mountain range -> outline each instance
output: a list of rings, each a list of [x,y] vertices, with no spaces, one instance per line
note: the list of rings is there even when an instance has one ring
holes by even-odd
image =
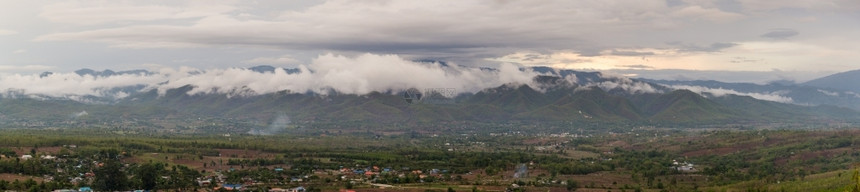
[[[809,106],[829,105],[849,108],[860,111],[860,85],[854,82],[860,82],[860,70],[855,70],[831,75],[809,81],[804,83],[782,82],[773,82],[765,85],[749,83],[729,83],[710,80],[677,81],[665,80],[639,79],[638,80],[659,84],[671,87],[695,90],[700,90],[703,92],[715,93],[721,95],[726,94],[743,95],[755,97],[759,99]]]
[[[333,92],[331,94],[280,92],[239,96],[213,93],[187,94],[195,87],[190,85],[168,90],[161,94],[158,90],[133,87],[118,90],[132,93],[116,100],[89,96],[87,101],[102,101],[91,103],[52,97],[35,97],[8,93],[0,101],[0,117],[10,119],[27,119],[57,121],[67,120],[84,111],[92,119],[104,121],[133,118],[147,119],[210,117],[253,120],[266,122],[279,115],[286,115],[297,122],[311,123],[330,122],[350,122],[376,124],[463,122],[597,122],[604,121],[667,125],[672,124],[692,125],[785,122],[853,122],[860,119],[860,97],[846,80],[860,76],[857,72],[843,73],[800,84],[773,83],[764,85],[745,83],[728,83],[713,81],[672,81],[613,77],[598,73],[537,67],[530,69],[543,74],[535,77],[532,84],[507,84],[475,92],[450,95],[442,90],[395,90],[358,95]],[[124,73],[145,74],[150,72],[141,70],[124,72],[79,70],[78,75],[109,76]],[[251,69],[260,73],[273,72],[275,67],[259,66]],[[291,73],[300,73],[299,69],[285,69]]]
[[[860,70],[853,70],[851,71],[843,72],[812,80],[807,82],[803,83],[803,85],[812,86],[816,87],[829,88],[851,92],[855,97],[860,91],[860,84],[857,83],[860,82]]]

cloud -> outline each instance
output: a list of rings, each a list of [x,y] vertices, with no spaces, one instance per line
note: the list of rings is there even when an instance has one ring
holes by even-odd
[[[612,55],[623,56],[646,56],[655,55],[655,53],[653,52],[647,52],[629,51],[625,51],[613,50],[608,54]]]
[[[839,92],[835,92],[834,90],[834,92],[818,89],[817,91],[821,93],[829,96],[833,96],[837,97],[840,96]]]
[[[260,57],[244,61],[245,63],[262,64],[295,64],[299,62],[299,61],[293,58],[288,55],[283,55],[285,56],[275,57]]]
[[[638,74],[638,77],[659,80],[679,80],[683,81],[700,80],[712,80],[735,83],[746,83],[767,84],[776,80],[802,82],[830,75],[836,72],[816,71],[730,71],[708,70],[700,70],[658,69],[652,70],[630,69],[615,69],[604,72],[610,73],[625,74],[634,73]]]
[[[687,47],[682,50],[686,51],[690,51],[709,52],[717,52],[722,50],[723,49],[730,48],[738,45],[740,44],[734,43],[714,43],[709,46],[705,47]]]
[[[702,46],[694,44],[691,44],[679,42],[672,42],[668,44],[671,45],[675,45],[679,47],[679,51],[684,52],[718,52],[724,49],[734,47],[740,44],[735,43],[729,43],[721,42],[713,43],[707,46]]]
[[[122,22],[137,21],[148,21],[172,19],[182,19],[197,18],[226,13],[235,10],[235,7],[228,5],[222,5],[203,3],[192,3],[181,5],[165,5],[165,2],[160,3],[136,1],[67,1],[48,5],[43,7],[40,16],[52,22],[82,25],[93,25]]]
[[[28,51],[25,49],[19,49],[14,51],[11,53],[18,54],[25,53]]]
[[[695,6],[691,6],[685,7],[672,13],[673,16],[687,19],[691,19],[695,20],[699,19],[718,22],[725,22],[734,21],[740,19],[744,17],[743,15],[737,13],[727,12],[721,10],[717,8],[704,8],[700,6]]]
[[[440,65],[412,62],[395,55],[384,55],[364,54],[353,58],[330,54],[318,56],[310,65],[299,65],[300,73],[288,74],[282,69],[278,69],[273,73],[260,74],[249,70],[237,68],[208,70],[196,75],[181,75],[171,79],[168,83],[158,86],[159,92],[163,93],[168,89],[189,85],[196,86],[188,94],[209,93],[236,94],[260,94],[286,90],[299,93],[312,92],[327,94],[330,89],[347,94],[365,94],[375,91],[397,91],[415,88],[422,90],[434,88],[448,88],[455,89],[457,93],[468,92],[473,92],[510,83],[529,84],[537,73],[529,71],[521,71],[517,66],[509,65],[501,65],[497,71],[488,71],[475,68],[462,68],[455,66],[444,67]]]
[[[755,63],[764,62],[764,59],[758,59],[743,57],[731,57],[733,58],[729,61],[732,63]]]
[[[706,96],[705,92],[717,97],[721,97],[726,95],[730,95],[749,96],[761,100],[771,101],[785,103],[793,103],[792,98],[780,95],[780,92],[768,93],[755,93],[739,92],[734,90],[719,88],[711,88],[699,86],[677,85],[666,86],[675,89],[683,89],[698,93],[701,95]]]
[[[440,58],[449,61],[482,61],[521,50],[572,51],[588,55],[589,51],[629,47],[655,47],[666,41],[664,36],[700,31],[705,29],[688,27],[736,20],[740,14],[725,11],[706,5],[693,2],[669,8],[663,0],[623,1],[610,0],[602,1],[583,0],[579,1],[554,0],[537,2],[529,1],[498,1],[488,0],[472,2],[446,1],[365,1],[329,0],[301,9],[271,12],[261,10],[266,4],[251,8],[231,4],[205,6],[193,3],[165,6],[156,3],[136,2],[60,3],[43,8],[41,16],[55,22],[95,26],[39,36],[36,41],[92,41],[106,43],[113,47],[130,48],[255,47],[298,50],[322,50],[329,52],[396,54],[403,56]],[[619,52],[620,55],[644,55],[648,52]],[[644,31],[636,35],[630,35],[631,31]]]
[[[608,91],[616,89],[622,90],[630,94],[655,93],[662,93],[662,91],[656,88],[645,82],[639,81],[635,81],[627,77],[609,74],[605,74],[601,73],[599,78],[608,79],[608,81],[593,82],[585,85],[587,87],[596,86],[604,90]]]
[[[148,85],[160,83],[164,81],[163,77],[135,74],[121,75],[105,77],[99,77],[87,75],[83,76],[73,73],[55,73],[43,75],[38,74],[28,75],[15,74],[0,76],[0,90],[10,93],[28,95],[34,95],[54,97],[83,96],[87,95],[104,97],[114,97],[118,94],[127,95],[127,93],[120,93],[111,91],[111,89],[139,85]]]
[[[634,2],[621,0],[567,0],[521,1],[479,0],[469,2],[445,0],[434,1],[334,0],[289,2],[265,1],[250,3],[226,2],[162,1],[66,1],[44,6],[38,14],[42,19],[30,19],[51,24],[50,30],[33,33],[35,41],[65,41],[98,46],[102,44],[109,46],[104,53],[116,51],[117,60],[133,60],[132,54],[148,55],[165,48],[196,53],[214,50],[223,51],[218,62],[208,62],[205,54],[167,54],[164,60],[129,61],[124,63],[157,62],[178,65],[168,60],[190,59],[206,64],[180,63],[201,68],[211,65],[227,66],[236,63],[280,63],[278,55],[256,59],[273,51],[288,53],[302,61],[310,60],[309,56],[327,52],[353,56],[364,53],[395,54],[410,60],[430,59],[472,66],[485,66],[505,62],[494,59],[522,52],[554,56],[558,53],[578,53],[577,58],[529,58],[511,63],[604,70],[616,66],[642,63],[660,69],[733,70],[762,70],[758,68],[739,68],[725,59],[725,55],[764,58],[771,64],[763,68],[799,69],[818,60],[831,66],[830,70],[844,70],[858,59],[838,51],[856,52],[857,46],[843,43],[856,38],[857,25],[845,25],[842,21],[855,15],[851,8],[858,4],[856,0],[777,2],[758,1],[644,0]],[[777,49],[747,49],[749,44],[758,42],[772,43],[789,41],[768,41],[771,37],[798,38],[779,30],[769,36],[772,24],[796,23],[790,26],[795,32],[803,31],[804,41],[791,41],[817,49],[806,53],[779,53],[771,56],[786,58],[781,60],[758,56]],[[75,58],[70,66],[97,65],[89,60]],[[631,60],[625,57],[646,56],[650,62]],[[818,18],[817,22],[794,22],[805,18]],[[55,53],[78,53],[63,48]],[[709,57],[715,53],[725,54],[720,58]],[[85,51],[98,52],[102,50],[90,49]],[[684,42],[672,45],[665,42]],[[657,62],[674,63],[668,66]]]
[[[303,93],[312,92],[322,94],[329,94],[331,90],[346,94],[366,94],[372,92],[402,91],[411,88],[422,90],[440,88],[451,89],[457,93],[474,92],[507,84],[531,84],[534,77],[538,74],[529,70],[523,70],[513,65],[502,65],[493,70],[484,70],[477,68],[467,68],[409,61],[395,55],[386,55],[364,54],[354,57],[327,54],[317,57],[312,63],[298,66],[302,73],[288,74],[284,69],[278,68],[272,73],[261,73],[242,68],[213,69],[203,70],[185,67],[175,68],[165,68],[153,73],[127,73],[109,76],[80,75],[73,73],[51,73],[27,75],[16,74],[0,76],[0,89],[10,94],[56,97],[77,98],[84,96],[94,96],[116,98],[127,97],[131,92],[126,88],[131,88],[135,91],[156,90],[162,95],[168,90],[190,85],[194,87],[186,94],[225,94],[231,97],[238,97],[272,93],[284,90],[295,93]]]
[[[860,3],[853,0],[833,0],[829,1],[809,0],[801,0],[781,2],[777,1],[744,0],[737,0],[743,6],[744,10],[754,12],[766,12],[778,10],[788,10],[792,9],[797,10],[820,11],[830,12],[842,10],[853,11],[860,10]]]
[[[0,29],[0,36],[11,35],[18,34],[18,32],[10,30]]]
[[[634,69],[654,69],[654,67],[646,65],[638,64],[636,65],[619,65],[618,67]]]
[[[783,40],[799,35],[799,34],[800,33],[795,30],[791,29],[775,29],[767,33],[761,35],[761,37],[779,40]]]

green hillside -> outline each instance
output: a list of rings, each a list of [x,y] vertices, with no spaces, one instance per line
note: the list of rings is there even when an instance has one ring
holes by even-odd
[[[66,100],[4,99],[0,102],[0,113],[11,119],[32,119],[58,121],[73,119],[74,114],[86,111],[88,120],[114,120],[131,117],[140,118],[220,118],[266,122],[281,114],[288,115],[292,120],[302,122],[357,122],[382,125],[403,123],[412,124],[416,123],[427,124],[446,122],[508,122],[512,121],[529,122],[605,121],[668,125],[675,124],[693,125],[697,124],[826,121],[856,121],[860,115],[854,110],[830,106],[809,107],[759,100],[750,97],[734,96],[706,97],[687,90],[676,90],[664,93],[618,94],[595,87],[581,87],[560,83],[541,84],[540,90],[526,85],[506,85],[451,99],[450,103],[424,103],[419,101],[407,102],[402,93],[394,92],[385,93],[375,92],[364,95],[338,94],[334,93],[325,95],[283,92],[253,96],[231,96],[223,94],[187,94],[193,87],[188,86],[166,91],[162,96],[154,90],[130,96],[116,104],[87,104]]]

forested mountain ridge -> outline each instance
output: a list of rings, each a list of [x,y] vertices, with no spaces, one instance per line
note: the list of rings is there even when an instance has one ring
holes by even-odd
[[[281,92],[265,94],[230,95],[226,94],[203,93],[189,94],[195,87],[190,85],[167,90],[162,93],[154,89],[135,93],[108,104],[90,104],[67,100],[23,97],[7,97],[0,100],[0,112],[5,118],[56,121],[78,119],[84,111],[88,120],[115,120],[131,118],[191,118],[210,117],[269,122],[277,116],[285,115],[298,122],[352,122],[374,124],[464,122],[465,121],[490,123],[509,122],[546,122],[601,121],[673,124],[703,124],[802,121],[854,121],[860,118],[860,113],[850,109],[824,106],[806,106],[763,100],[748,96],[729,94],[716,94],[701,90],[694,91],[647,81],[607,76],[595,73],[535,68],[536,72],[544,70],[544,75],[536,76],[531,84],[507,84],[473,93],[461,93],[454,95],[437,90],[393,90],[386,92],[373,92],[361,95],[333,92],[329,94]],[[272,69],[257,67],[263,73]],[[113,73],[99,73],[109,75]]]

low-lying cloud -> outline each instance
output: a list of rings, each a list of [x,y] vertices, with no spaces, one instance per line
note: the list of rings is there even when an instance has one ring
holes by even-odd
[[[756,99],[784,103],[793,103],[793,99],[789,97],[782,96],[779,92],[769,93],[756,93],[740,92],[733,90],[721,88],[711,88],[699,86],[677,85],[671,85],[670,88],[675,89],[686,89],[704,96],[706,92],[717,97],[721,97],[727,95],[731,95],[748,96],[752,97]]]
[[[840,96],[839,92],[832,91],[828,91],[819,89],[817,91],[823,94],[830,96],[838,97]]]
[[[128,92],[114,90],[117,88],[129,87],[137,85],[154,85],[166,81],[162,75],[129,74],[110,76],[104,76],[80,75],[73,73],[46,73],[43,75],[37,74],[25,75],[19,74],[5,75],[0,78],[0,90],[4,90],[7,94],[36,95],[52,97],[84,96],[88,95],[103,97],[123,97],[128,95]]]
[[[607,91],[611,90],[618,89],[622,90],[630,94],[655,93],[662,93],[662,91],[656,88],[645,82],[639,81],[635,81],[629,78],[622,76],[617,76],[605,74],[601,74],[600,77],[604,79],[610,79],[610,81],[606,81],[594,82],[586,84],[586,87],[595,86]]]
[[[510,64],[504,64],[492,70],[476,68],[459,67],[455,65],[446,66],[435,63],[412,62],[395,55],[385,55],[365,54],[355,57],[328,54],[319,56],[309,64],[299,66],[300,73],[288,73],[284,68],[278,68],[271,72],[259,72],[243,68],[212,69],[204,70],[185,67],[175,68],[166,68],[150,73],[137,73],[106,76],[81,75],[73,73],[52,73],[25,75],[17,74],[0,77],[0,89],[9,94],[73,98],[81,96],[91,96],[121,98],[128,96],[133,91],[157,90],[159,94],[165,94],[167,90],[189,85],[193,87],[187,94],[225,94],[231,97],[255,95],[286,91],[297,93],[309,93],[328,94],[334,92],[346,94],[365,94],[376,91],[383,92],[404,90],[415,87],[420,90],[440,88],[452,89],[459,93],[474,92],[511,83],[520,84],[530,84],[538,73]]]

